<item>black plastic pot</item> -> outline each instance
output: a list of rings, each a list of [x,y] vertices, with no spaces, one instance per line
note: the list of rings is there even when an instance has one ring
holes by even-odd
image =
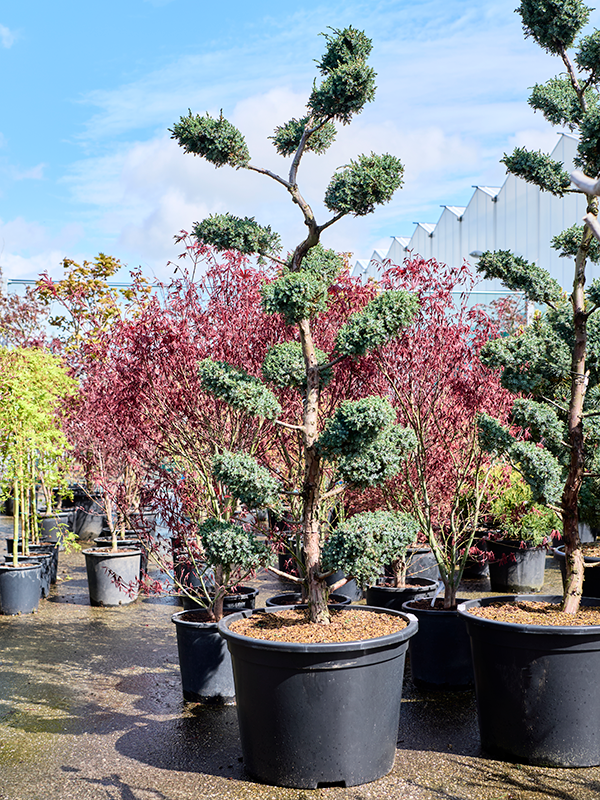
[[[122,548],[115,553],[105,548],[92,548],[83,551],[85,558],[90,600],[91,606],[113,606],[124,605],[134,602],[138,595],[137,580],[139,576],[141,554],[140,550]],[[113,575],[119,577],[124,584],[123,588],[116,583]],[[134,588],[130,590],[127,588],[130,584]]]
[[[47,598],[50,592],[52,568],[52,557],[50,553],[31,553],[27,556],[18,556],[18,564],[39,564],[41,568],[40,575],[40,598]]]
[[[14,568],[7,563],[0,565],[0,612],[4,615],[13,615],[34,612],[38,610],[41,591],[41,564],[22,564]]]
[[[491,590],[497,592],[526,593],[539,591],[543,588],[546,557],[547,553],[546,548],[530,547],[521,548],[519,542],[496,541],[488,540],[486,544],[488,550],[493,554],[494,560],[489,560],[489,569]]]
[[[596,689],[596,679],[600,672],[600,626],[562,627],[527,625],[493,621],[470,615],[467,610],[499,602],[497,596],[461,603],[458,612],[465,622],[471,639],[479,724],[482,747],[489,754],[499,758],[522,761],[530,764],[557,767],[585,767],[600,765],[600,694]],[[561,602],[561,597],[518,595],[502,599],[506,602],[518,600]],[[582,605],[596,605],[598,600],[583,598]]]
[[[225,594],[223,605],[224,612],[229,613],[246,609],[254,609],[256,597],[259,590],[248,586],[239,586],[234,593]],[[181,598],[184,610],[200,609],[205,607],[205,603],[200,600],[196,601],[182,593]]]
[[[357,602],[363,599],[363,592],[354,579],[353,579],[335,590],[336,595],[343,594],[350,598],[350,601]],[[326,579],[326,583],[330,586],[346,577],[341,569]]]
[[[31,555],[48,554],[52,555],[50,570],[50,583],[56,583],[59,554],[59,545],[51,543],[41,544],[34,544],[30,543],[28,547]],[[6,543],[8,560],[12,559],[13,538],[5,539]],[[18,545],[19,554],[21,554],[22,548],[21,540],[19,540]]]
[[[588,569],[584,569],[584,577],[582,594],[586,597],[595,598],[600,598],[600,566]],[[564,550],[564,546],[560,546],[553,549],[555,558],[558,560],[563,580],[563,585],[566,578],[566,562]],[[585,565],[591,565],[600,563],[600,557],[593,557],[585,556],[584,561]]]
[[[172,621],[176,626],[178,653],[184,700],[192,702],[223,704],[232,704],[235,700],[235,689],[230,655],[225,640],[220,636],[217,623],[203,622],[196,619],[202,612],[190,610],[179,612],[172,616]]]
[[[58,544],[47,544],[29,544],[29,550],[33,555],[40,554],[48,554],[51,556],[50,577],[50,583],[52,584],[56,583],[59,557],[59,548]]]
[[[464,622],[458,615],[457,611],[432,608],[423,609],[414,607],[414,601],[409,601],[403,604],[403,610],[417,617],[419,624],[419,632],[410,642],[410,657],[411,675],[414,683],[421,690],[458,690],[470,688],[474,681],[469,640]]]
[[[46,541],[54,543],[58,542],[63,534],[71,529],[70,526],[72,516],[72,512],[58,512],[48,515],[39,515],[38,520],[42,536]]]
[[[302,604],[302,597],[301,592],[285,592],[266,599],[266,607],[287,606],[292,606]],[[346,595],[335,593],[329,594],[328,602],[333,605],[338,606],[351,604],[351,599]]]
[[[99,496],[91,497],[85,496],[81,498],[79,503],[73,514],[73,531],[80,539],[91,540],[96,536],[100,536],[103,523],[104,509],[101,497]]]
[[[403,603],[416,599],[431,598],[434,594],[437,587],[437,581],[421,578],[410,578],[404,587],[397,588],[384,586],[372,586],[367,588],[366,593],[366,601],[367,605],[375,607],[391,609],[401,611]]]
[[[416,633],[418,625],[415,618],[402,614],[410,623],[404,630],[387,636],[348,643],[322,644],[295,644],[254,639],[232,632],[229,626],[235,621],[256,612],[246,611],[219,621],[219,630],[227,641],[232,658],[241,742],[245,768],[255,778],[273,785],[312,789],[330,785],[352,786],[375,780],[388,773],[394,764],[405,657],[409,639]],[[396,614],[400,613],[359,606],[373,613]]]
[[[138,549],[141,551],[140,573],[139,577],[142,578],[147,571],[148,563],[148,552],[139,538],[126,537],[124,538],[117,538],[117,548]],[[93,539],[95,546],[101,548],[112,548],[112,536],[101,536]]]
[[[426,547],[410,547],[407,552],[407,577],[412,578],[421,578],[430,580],[439,581],[440,577],[439,569],[434,555],[430,548]]]

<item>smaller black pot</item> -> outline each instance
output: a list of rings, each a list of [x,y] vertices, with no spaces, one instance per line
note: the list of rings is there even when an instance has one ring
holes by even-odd
[[[25,613],[32,613],[38,610],[41,593],[41,565],[32,563],[24,564],[14,567],[6,563],[0,566],[0,612],[4,615],[15,615]]]
[[[547,549],[542,547],[521,547],[519,542],[498,541],[488,540],[486,544],[487,548],[494,556],[494,560],[489,560],[489,569],[491,590],[495,592],[518,593],[539,592],[543,587]]]
[[[300,592],[286,592],[267,598],[265,605],[269,607],[294,606],[302,604],[302,596]],[[329,594],[328,604],[337,606],[350,605],[351,599],[346,595],[335,593]]]
[[[224,612],[230,613],[236,611],[255,608],[255,601],[259,590],[248,586],[239,586],[235,593],[225,595],[223,604]],[[203,609],[205,606],[201,601],[197,601],[184,594],[180,596],[185,610]]]
[[[63,533],[72,530],[71,522],[72,512],[58,512],[48,515],[39,515],[38,519],[42,535],[45,540],[49,542],[55,543],[59,541]]]
[[[427,547],[410,547],[407,552],[407,577],[425,579],[439,581],[440,576],[439,568],[434,555],[431,549]]]
[[[363,599],[363,590],[357,585],[356,580],[352,579],[345,584],[335,590],[335,594],[340,594],[348,596],[351,602],[357,602]],[[340,570],[335,573],[326,579],[326,584],[330,586],[345,578],[344,572]]]
[[[123,589],[115,582],[111,573],[120,578],[125,586],[132,584],[137,581],[140,571],[141,552],[139,550],[122,548],[115,553],[105,548],[93,548],[83,551],[86,561],[86,567],[90,600],[91,606],[114,606],[130,604],[136,600],[138,595],[137,588],[130,592]]]
[[[401,612],[403,604],[412,600],[430,598],[434,595],[438,584],[437,581],[421,578],[412,578],[407,580],[406,586],[397,588],[384,586],[372,586],[367,588],[366,593],[366,602],[368,606],[393,609]]]
[[[235,702],[235,691],[231,660],[226,641],[219,634],[218,623],[201,621],[202,612],[198,610],[180,611],[171,617],[172,621],[176,626],[178,653],[184,700],[192,702],[219,704],[231,704]]]
[[[148,563],[148,552],[139,538],[126,538],[117,538],[117,548],[139,549],[141,552],[140,581],[147,571]],[[100,548],[112,547],[112,537],[108,536],[94,537],[94,544]]]

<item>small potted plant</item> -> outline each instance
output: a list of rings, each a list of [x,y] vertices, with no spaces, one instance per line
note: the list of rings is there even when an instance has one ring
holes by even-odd
[[[225,614],[254,605],[255,590],[251,593],[241,591],[245,580],[260,566],[264,566],[272,560],[273,552],[242,524],[233,519],[226,520],[208,519],[197,527],[196,535],[180,537],[179,557],[187,565],[193,565],[193,572],[179,572],[175,569],[166,584],[175,588],[181,596],[190,601],[190,607],[173,615],[172,620],[176,627],[179,661],[184,699],[189,701],[231,703],[235,696],[231,659],[225,642],[218,632],[218,622]],[[158,566],[166,567],[157,559]]]
[[[401,610],[403,602],[416,597],[431,597],[437,586],[437,581],[419,578],[407,578],[408,550],[417,538],[419,527],[415,519],[409,513],[381,510],[353,515],[328,534],[323,550],[323,567],[332,569],[341,569],[345,575],[356,580],[366,592],[367,605]],[[384,567],[389,565],[391,577],[383,576]],[[334,583],[333,592],[338,587]]]
[[[523,593],[540,591],[543,586],[547,550],[557,536],[561,521],[556,511],[533,501],[532,491],[517,470],[508,465],[496,465],[488,483],[487,500],[489,513],[485,515],[489,528],[485,544],[488,552],[491,590],[498,592]]]

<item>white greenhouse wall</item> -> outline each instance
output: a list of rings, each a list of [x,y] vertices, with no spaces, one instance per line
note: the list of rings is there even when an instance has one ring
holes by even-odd
[[[461,265],[465,261],[473,265],[477,258],[470,254],[494,250],[508,250],[542,266],[568,291],[572,283],[573,263],[572,258],[561,258],[550,245],[551,238],[574,224],[581,224],[586,210],[585,196],[579,192],[558,198],[509,174],[502,187],[474,187],[474,192],[466,207],[445,206],[437,223],[417,223],[412,237],[394,237],[387,253],[375,251],[370,261],[363,260],[357,261],[352,274],[366,279],[379,276],[382,260],[400,264],[409,253],[455,266]],[[560,134],[558,142],[551,155],[554,159],[563,163],[566,170],[572,172],[577,140],[573,135]],[[498,294],[506,293],[498,280],[485,280],[478,284],[477,291]],[[600,266],[588,263],[587,272],[588,284],[594,278],[600,276]]]

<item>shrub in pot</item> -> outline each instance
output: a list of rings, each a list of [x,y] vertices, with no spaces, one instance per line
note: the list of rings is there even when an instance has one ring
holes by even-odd
[[[325,568],[339,566],[347,576],[354,578],[367,594],[367,605],[401,610],[403,602],[416,597],[431,597],[437,586],[437,582],[424,579],[406,579],[408,547],[415,541],[419,530],[416,521],[408,512],[381,511],[358,513],[343,522],[328,535],[323,548],[323,564]],[[393,577],[386,579],[381,577],[382,565],[390,564]]]
[[[212,519],[201,524],[198,529],[201,551],[195,559],[198,579],[196,587],[184,580],[178,586],[179,590],[194,603],[194,607],[175,614],[172,619],[176,626],[180,668],[184,699],[197,702],[233,702],[235,694],[230,656],[225,642],[218,632],[217,623],[223,617],[227,597],[240,597],[230,591],[239,592],[240,583],[260,566],[268,563],[272,556],[272,551],[241,525],[234,522]]]
[[[468,625],[473,650],[479,723],[483,747],[493,755],[551,766],[586,766],[600,764],[600,695],[589,682],[599,660],[600,640],[597,600],[581,599],[584,559],[579,534],[579,516],[586,494],[598,484],[598,427],[594,420],[599,410],[597,346],[600,325],[597,312],[600,287],[595,279],[585,291],[587,259],[598,257],[598,133],[595,108],[598,99],[595,62],[589,57],[600,33],[580,36],[590,11],[581,1],[546,4],[536,0],[523,0],[519,8],[525,32],[544,49],[560,57],[567,73],[535,88],[530,101],[552,123],[566,124],[579,132],[576,163],[584,172],[568,175],[563,166],[543,154],[519,148],[503,160],[510,172],[559,196],[573,184],[587,196],[587,212],[583,228],[574,225],[551,242],[563,255],[575,258],[573,286],[569,298],[542,268],[508,252],[484,253],[478,264],[485,277],[500,278],[510,290],[523,291],[530,302],[546,305],[547,311],[535,314],[532,324],[516,334],[490,342],[484,353],[487,363],[501,370],[503,384],[517,395],[510,427],[484,416],[479,424],[485,447],[508,458],[530,486],[534,500],[556,509],[561,516],[566,559],[565,591],[562,598],[515,596],[509,606],[491,598],[469,602],[459,609]],[[559,96],[572,98],[568,106],[560,106]],[[568,51],[576,45],[574,62]]]
[[[491,590],[500,592],[525,593],[540,591],[543,585],[547,549],[558,534],[560,519],[556,511],[539,503],[534,503],[531,489],[517,471],[509,466],[497,465],[488,484],[488,496],[489,510],[487,520],[491,530],[488,534],[486,545],[489,561]]]
[[[364,34],[349,27],[326,36],[326,52],[318,65],[324,80],[313,88],[305,115],[276,128],[273,141],[280,156],[294,155],[288,179],[251,165],[244,136],[225,119],[188,115],[172,128],[173,135],[187,152],[198,154],[214,164],[250,169],[268,175],[289,192],[307,227],[307,238],[286,258],[280,258],[278,236],[252,219],[240,219],[228,214],[214,216],[195,225],[194,234],[202,244],[270,259],[278,271],[261,285],[262,310],[287,324],[286,335],[269,349],[262,365],[262,380],[223,361],[204,359],[199,366],[204,389],[233,409],[243,409],[279,432],[275,440],[285,445],[220,452],[212,458],[212,476],[247,508],[277,508],[281,496],[295,500],[301,510],[305,579],[294,577],[296,584],[306,580],[308,625],[323,639],[331,629],[333,613],[354,620],[357,609],[331,611],[327,604],[329,572],[321,564],[321,542],[331,506],[348,485],[368,487],[396,473],[414,438],[397,424],[390,403],[377,395],[365,396],[364,382],[353,401],[339,396],[324,416],[321,393],[334,376],[334,367],[345,361],[348,368],[365,353],[397,334],[413,317],[417,302],[408,292],[371,292],[371,301],[358,313],[326,317],[345,281],[343,260],[320,244],[321,233],[340,217],[352,214],[362,216],[389,199],[401,182],[402,165],[394,156],[361,156],[333,176],[324,199],[332,217],[320,226],[300,191],[296,174],[306,151],[323,152],[332,142],[335,121],[348,122],[372,96],[374,74],[366,61],[372,45]],[[392,766],[397,732],[401,675],[407,639],[416,629],[411,619],[397,621],[393,612],[364,612],[374,626],[383,613],[390,625],[409,623],[398,634],[352,643],[299,644],[240,636],[231,628],[239,622],[236,614],[218,623],[232,653],[243,752],[247,769],[259,779],[283,785],[314,788],[321,782],[362,783],[386,773]],[[364,675],[374,650],[392,648],[384,660],[391,670],[384,699],[373,685],[371,691],[379,700],[369,704]],[[365,727],[356,732],[339,717],[342,694],[353,718],[363,720]],[[284,703],[278,703],[272,681],[286,686]],[[256,713],[252,701],[265,693],[271,698]],[[271,617],[277,621],[299,611],[277,611]],[[334,701],[335,721],[329,721],[327,699]],[[320,328],[315,321],[322,316],[334,324]],[[316,686],[307,698],[306,685]]]

